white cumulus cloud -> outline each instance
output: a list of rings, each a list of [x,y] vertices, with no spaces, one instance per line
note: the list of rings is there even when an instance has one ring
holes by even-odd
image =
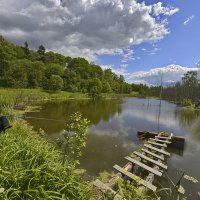
[[[140,83],[150,85],[160,85],[161,75],[163,76],[163,81],[164,85],[169,85],[181,80],[182,76],[189,71],[199,71],[199,68],[195,68],[185,67],[178,65],[172,64],[165,67],[151,69],[148,71],[140,71],[129,74],[126,78],[128,82],[133,83],[139,84]]]
[[[42,43],[48,50],[53,50],[73,57],[80,56],[84,57],[90,60],[95,60],[97,54],[120,54],[122,50],[131,46],[145,42],[152,42],[162,39],[169,31],[167,26],[166,19],[158,19],[159,15],[170,16],[179,10],[177,8],[169,7],[165,7],[160,3],[149,5],[145,5],[145,3],[140,3],[135,0],[61,0],[6,0],[0,2],[0,34],[14,42],[22,45],[27,40],[31,47],[36,48]],[[125,60],[134,58],[125,54]]]

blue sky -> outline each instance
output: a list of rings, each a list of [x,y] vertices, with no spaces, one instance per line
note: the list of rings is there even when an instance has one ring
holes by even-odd
[[[139,57],[140,59],[133,60],[127,61],[128,66],[127,69],[130,72],[134,72],[142,70],[146,71],[152,68],[159,67],[163,67],[172,64],[177,64],[183,66],[192,67],[196,67],[196,64],[200,58],[200,1],[196,0],[177,0],[171,1],[162,1],[164,5],[170,5],[180,9],[178,12],[168,18],[168,24],[167,26],[170,32],[169,34],[159,41],[152,43],[144,43],[137,45],[130,46],[132,50],[133,49],[135,57]],[[121,63],[121,56],[100,55],[97,62],[101,65],[114,65],[114,68],[118,68]],[[146,0],[145,3],[148,4],[156,3],[159,1],[154,1]],[[184,26],[184,22],[190,18],[192,19],[187,22]]]
[[[161,71],[164,75],[164,81],[170,84],[181,79],[181,76],[189,70],[198,70],[196,64],[200,59],[200,11],[200,0],[167,0],[163,1],[149,0],[144,1],[138,0],[59,0],[0,0],[0,35],[17,44],[23,45],[26,40],[31,48],[37,49],[40,44],[44,45],[47,51],[53,51],[58,52],[66,56],[77,57],[83,57],[98,64],[103,68],[111,68],[116,74],[125,76],[125,80],[131,83],[142,83],[152,85],[157,85]]]

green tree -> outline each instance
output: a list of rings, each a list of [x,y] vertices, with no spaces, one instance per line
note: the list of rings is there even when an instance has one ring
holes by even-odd
[[[28,58],[30,50],[29,51],[29,46],[27,41],[25,41],[24,46],[23,48],[22,46],[22,48],[24,52],[25,58]]]
[[[38,51],[37,51],[40,56],[44,56],[45,54],[46,49],[45,48],[43,45],[41,45],[38,47]]]
[[[5,87],[18,88],[27,88],[28,82],[26,69],[24,65],[23,61],[19,61],[17,62],[15,61],[10,63],[10,67],[6,70],[4,77],[4,81]]]
[[[39,60],[43,61],[44,63],[45,61],[45,52],[46,50],[44,46],[42,45],[41,44],[38,48],[37,52],[39,56]]]
[[[61,77],[62,77],[64,72],[64,68],[58,64],[51,63],[51,64],[46,65],[45,74],[46,77],[49,78],[53,75],[57,75]]]
[[[105,93],[110,93],[112,91],[109,83],[104,79],[102,81],[102,92]]]
[[[186,99],[190,99],[194,101],[196,97],[197,87],[198,89],[198,84],[197,71],[189,71],[183,76],[182,81],[183,85],[184,93]]]
[[[44,75],[45,66],[43,62],[39,61],[34,61],[36,62],[29,62],[27,68],[28,87],[29,88],[37,88],[42,86],[42,82]]]
[[[48,83],[49,85],[48,89],[53,91],[57,91],[62,90],[63,86],[63,79],[58,75],[52,75],[50,78]]]
[[[101,81],[97,78],[95,78],[91,80],[90,79],[88,91],[90,97],[94,98],[98,98],[100,95],[102,91],[102,86]]]

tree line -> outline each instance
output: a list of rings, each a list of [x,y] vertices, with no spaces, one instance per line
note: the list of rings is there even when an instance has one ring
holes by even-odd
[[[126,83],[123,76],[118,76],[110,69],[103,70],[101,67],[93,63],[89,63],[85,58],[72,58],[68,56],[67,57],[51,51],[47,53],[44,46],[40,45],[37,51],[31,50],[29,47],[28,42],[25,42],[23,46],[15,45],[0,36],[0,87],[13,88],[41,88],[45,90],[56,91],[61,90],[71,92],[77,92],[88,93],[94,96],[103,93],[129,93],[133,90],[130,84]]]
[[[188,72],[184,74],[181,80],[172,85],[162,88],[162,98],[168,100],[185,105],[190,105],[195,104],[200,106],[200,82],[198,78],[198,72],[196,71],[188,71]],[[145,87],[145,88],[144,92],[146,96],[155,96],[159,97],[161,86],[154,86],[150,87]]]

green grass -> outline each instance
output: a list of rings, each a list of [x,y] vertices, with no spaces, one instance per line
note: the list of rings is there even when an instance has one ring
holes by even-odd
[[[91,189],[88,182],[82,180],[80,176],[75,173],[75,169],[69,164],[62,165],[61,163],[60,152],[50,143],[36,134],[33,130],[22,121],[16,121],[11,129],[8,130],[6,134],[0,134],[0,147],[1,151],[0,162],[0,191],[4,191],[0,195],[0,199],[8,200],[27,199],[64,199],[68,200],[79,199],[92,199],[93,197]]]
[[[86,98],[88,97],[87,94],[79,93],[73,93],[61,91],[60,92],[56,92],[44,91],[40,89],[10,89],[0,88],[0,95],[5,96],[5,95],[7,96],[8,94],[9,98],[14,98],[22,96],[30,98],[28,99],[31,100],[44,100],[59,99],[76,98]]]

